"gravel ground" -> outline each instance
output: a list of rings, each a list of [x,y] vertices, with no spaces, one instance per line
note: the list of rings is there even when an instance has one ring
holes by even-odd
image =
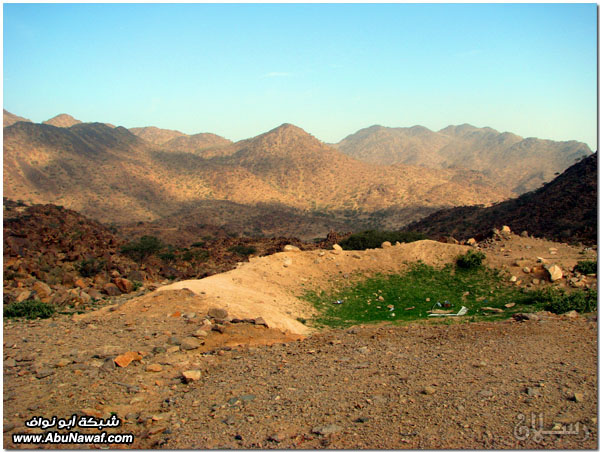
[[[114,431],[135,433],[134,447],[178,449],[217,448],[510,448],[597,449],[597,324],[594,317],[572,317],[544,314],[539,321],[380,325],[319,332],[303,340],[280,336],[274,330],[251,324],[229,324],[223,334],[211,330],[204,347],[182,351],[171,337],[185,337],[202,323],[178,318],[154,319],[155,324],[121,325],[112,320],[103,324],[79,325],[69,319],[4,323],[4,448],[13,449],[12,433],[43,431],[24,427],[24,422],[35,415],[69,417],[74,413],[106,417],[115,411],[125,423]],[[124,368],[112,367],[112,357],[126,350],[139,350],[146,356]],[[184,383],[181,372],[192,369],[201,370],[200,380]],[[544,434],[535,435],[530,418],[543,416]],[[226,346],[237,333],[248,339],[244,347]],[[559,434],[564,426],[579,427],[579,435]],[[149,364],[159,364],[160,372],[148,371]],[[268,345],[256,345],[277,340],[290,342]],[[519,423],[519,414],[527,415],[527,421]],[[68,446],[40,445],[48,449]]]

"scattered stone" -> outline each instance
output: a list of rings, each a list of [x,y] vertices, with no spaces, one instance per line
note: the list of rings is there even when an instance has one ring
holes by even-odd
[[[500,232],[504,234],[510,234],[511,232],[510,226],[504,225],[501,230]]]
[[[14,367],[16,366],[16,362],[15,359],[11,358],[10,359],[6,359],[4,362],[4,366],[7,367]]]
[[[157,363],[152,363],[154,364],[150,364],[146,367],[146,371],[149,372],[161,372],[163,369],[161,365]]]
[[[528,231],[524,230],[525,231],[522,231],[520,235],[522,236],[520,237],[528,238],[529,236]]]
[[[190,370],[186,371],[181,372],[184,379],[188,384],[190,382],[199,380],[201,377],[201,371],[199,370]]]
[[[19,293],[16,298],[16,302],[21,302],[27,300],[31,295],[31,291],[27,290],[26,290]]]
[[[219,308],[212,308],[208,310],[208,315],[213,318],[221,320],[225,319],[228,315],[228,313],[225,309]]]
[[[312,429],[312,433],[314,433],[322,436],[342,431],[343,428],[341,426],[334,424],[326,424],[328,425],[323,425],[317,426]]]
[[[490,390],[482,390],[479,392],[479,396],[482,397],[491,397],[493,396],[493,392]]]
[[[268,328],[268,324],[267,323],[262,317],[259,317],[255,319],[255,325],[259,325],[264,326]]]
[[[513,302],[510,303],[508,303],[503,306],[508,309],[509,309],[515,306],[517,304]]]
[[[225,327],[224,325],[216,324],[213,326],[212,327],[212,331],[214,331],[218,332],[222,334],[225,332]]]
[[[37,280],[33,286],[33,289],[37,294],[39,298],[44,298],[48,297],[52,294],[52,290],[48,285],[43,282]]]
[[[201,338],[209,336],[207,331],[202,329],[197,329],[193,334],[194,337]],[[231,323],[237,323],[235,322],[231,321],[233,322]]]
[[[168,344],[175,345],[181,345],[182,342],[180,338],[176,336],[170,336],[167,341]]]
[[[361,423],[365,423],[369,421],[370,419],[369,417],[364,416],[362,417],[356,418],[354,422]]]
[[[481,310],[491,312],[497,313],[501,313],[505,311],[501,310],[503,309],[491,307],[485,306],[481,308]]]
[[[156,355],[157,354],[166,353],[166,349],[165,348],[160,346],[157,346],[153,348],[152,353]]]
[[[228,425],[232,425],[235,424],[235,417],[233,416],[229,416],[225,418],[222,422]]]
[[[469,238],[466,243],[466,244],[471,246],[475,246],[477,242],[476,241],[474,238]]]
[[[479,368],[487,366],[487,362],[482,360],[483,361],[479,361],[473,364],[474,367]]]
[[[283,267],[287,268],[288,267],[292,265],[292,259],[290,258],[285,258],[283,262]]]
[[[45,378],[49,376],[54,374],[55,372],[54,370],[46,367],[44,367],[42,368],[36,372],[36,377],[39,379]]]
[[[385,241],[381,244],[381,248],[388,248],[392,246],[392,245],[389,241]]]
[[[529,274],[531,271],[532,270],[528,267],[526,266],[522,268],[522,271],[527,274]]]
[[[422,394],[431,395],[435,393],[436,392],[436,388],[430,385],[426,386],[421,390],[421,392]]]
[[[58,367],[64,367],[70,364],[71,364],[72,361],[71,360],[66,358],[62,358],[57,362],[55,366]]]
[[[106,371],[111,371],[115,369],[116,369],[116,365],[113,359],[109,358],[106,358],[100,368],[101,370]]]
[[[574,392],[571,399],[572,400],[578,403],[582,403],[584,399],[584,394],[580,392]]]
[[[334,249],[332,250],[343,251],[343,249],[340,245],[336,243],[337,244],[334,244],[332,248]]]
[[[276,433],[271,435],[267,438],[268,441],[273,442],[279,443],[283,441],[285,438],[286,437],[282,434],[280,433]]]
[[[568,312],[563,314],[563,316],[569,318],[574,319],[579,317],[579,313],[577,311],[573,310],[572,310]]]
[[[299,252],[302,250],[296,246],[289,244],[288,244],[284,246],[284,252]]]
[[[513,314],[512,318],[518,321],[523,321],[527,320],[532,321],[536,321],[541,320],[539,316],[533,313],[516,313],[514,314]]]
[[[510,282],[514,282],[513,283],[517,281],[517,277],[516,276],[512,276],[510,279]]]
[[[531,397],[537,397],[541,395],[539,388],[531,387],[527,387],[526,390],[527,395]]]
[[[133,361],[141,361],[142,359],[142,355],[137,352],[130,351],[118,356],[114,359],[115,364],[119,366],[120,367],[126,367]]]
[[[551,282],[557,281],[563,277],[563,273],[559,266],[555,264],[554,264],[550,266],[544,266],[544,267],[548,273]]]
[[[195,337],[185,337],[181,342],[180,346],[182,350],[193,350],[199,348],[201,344]]]

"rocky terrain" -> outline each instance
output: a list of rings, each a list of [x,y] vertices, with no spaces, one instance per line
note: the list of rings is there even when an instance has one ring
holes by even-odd
[[[558,240],[593,244],[597,243],[597,199],[598,195],[597,184],[598,171],[597,154],[595,153],[570,167],[563,173],[550,182],[537,190],[486,208],[471,206],[467,206],[438,211],[419,221],[408,225],[407,229],[425,233],[432,237],[450,235],[458,239],[465,239],[499,227],[503,224],[511,224],[515,232],[524,232]]]
[[[158,254],[147,256],[141,263],[122,251],[123,246],[139,239],[143,234],[119,231],[114,227],[108,227],[68,209],[52,205],[27,206],[4,199],[4,261],[4,304],[36,298],[51,304],[60,310],[88,310],[114,296],[132,297],[143,293],[158,284],[186,278],[198,278],[234,269],[239,262],[247,260],[249,255],[258,256],[280,252],[286,244],[295,244],[307,249],[315,248],[315,244],[305,244],[295,239],[282,237],[266,239],[249,239],[229,237],[223,234],[212,237],[192,235],[178,246],[166,245]],[[248,255],[234,252],[236,246],[249,251]]]
[[[416,259],[438,266],[450,261],[469,246],[426,241],[358,252],[331,250],[300,251],[290,246],[285,252],[252,260],[236,270],[197,281],[181,282],[130,300],[115,297],[106,308],[78,315],[31,321],[4,320],[4,445],[13,449],[12,433],[43,431],[23,424],[34,415],[68,418],[75,414],[106,418],[115,412],[124,423],[112,432],[134,433],[134,448],[194,449],[199,448],[523,448],[590,449],[597,444],[597,317],[543,313],[497,322],[469,322],[469,316],[458,321],[446,320],[355,326],[349,329],[291,332],[281,321],[309,315],[312,308],[297,298],[306,288],[339,285],[371,272],[397,272]],[[485,251],[490,265],[516,276],[513,284],[570,287],[578,283],[594,287],[597,279],[572,273],[575,261],[596,256],[593,249],[517,236],[505,228],[492,238],[472,245]],[[560,266],[565,275],[553,282],[535,269],[540,260]],[[229,294],[247,290],[236,299]],[[523,272],[525,264],[534,270]]]
[[[479,128],[466,124],[456,126],[449,126],[436,132],[421,126],[392,128],[379,126],[374,126],[360,130],[339,142],[336,147],[346,154],[367,162],[382,164],[403,164],[416,165],[428,168],[464,168],[481,171],[518,195],[536,189],[577,161],[590,155],[591,151],[586,144],[574,141],[558,142],[533,138],[524,138],[509,132],[501,133],[489,127]]]

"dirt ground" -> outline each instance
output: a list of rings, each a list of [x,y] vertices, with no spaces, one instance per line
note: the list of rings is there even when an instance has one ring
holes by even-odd
[[[516,448],[597,448],[597,322],[594,316],[539,315],[539,320],[466,323],[434,322],[356,327],[344,330],[311,331],[295,318],[309,316],[313,309],[297,297],[303,290],[343,283],[375,273],[396,272],[417,259],[437,266],[449,262],[469,247],[425,241],[360,252],[286,252],[253,260],[236,270],[201,280],[176,283],[146,295],[81,316],[60,316],[45,320],[4,322],[4,448],[33,448],[12,443],[12,434],[44,431],[23,425],[32,416],[68,418],[73,414],[107,417],[116,412],[124,424],[110,432],[134,433],[135,440],[133,448]],[[568,272],[579,259],[595,257],[594,250],[510,235],[481,245],[490,266],[502,268],[519,279],[514,284],[548,286],[539,272],[523,273],[523,267],[541,267],[538,258],[560,265],[566,276],[555,285],[597,284],[595,278],[583,279]],[[115,366],[115,358],[131,351],[137,358],[125,367]],[[229,317],[222,319],[210,308],[226,308]],[[65,448],[75,446],[42,444],[34,447]]]

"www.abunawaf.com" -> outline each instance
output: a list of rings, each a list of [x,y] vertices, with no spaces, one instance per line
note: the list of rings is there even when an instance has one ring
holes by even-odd
[[[134,440],[134,434],[110,434],[106,432],[88,434],[76,432],[61,433],[54,431],[35,434],[20,434],[16,433],[12,435],[13,443],[18,444],[108,444],[132,444]]]

